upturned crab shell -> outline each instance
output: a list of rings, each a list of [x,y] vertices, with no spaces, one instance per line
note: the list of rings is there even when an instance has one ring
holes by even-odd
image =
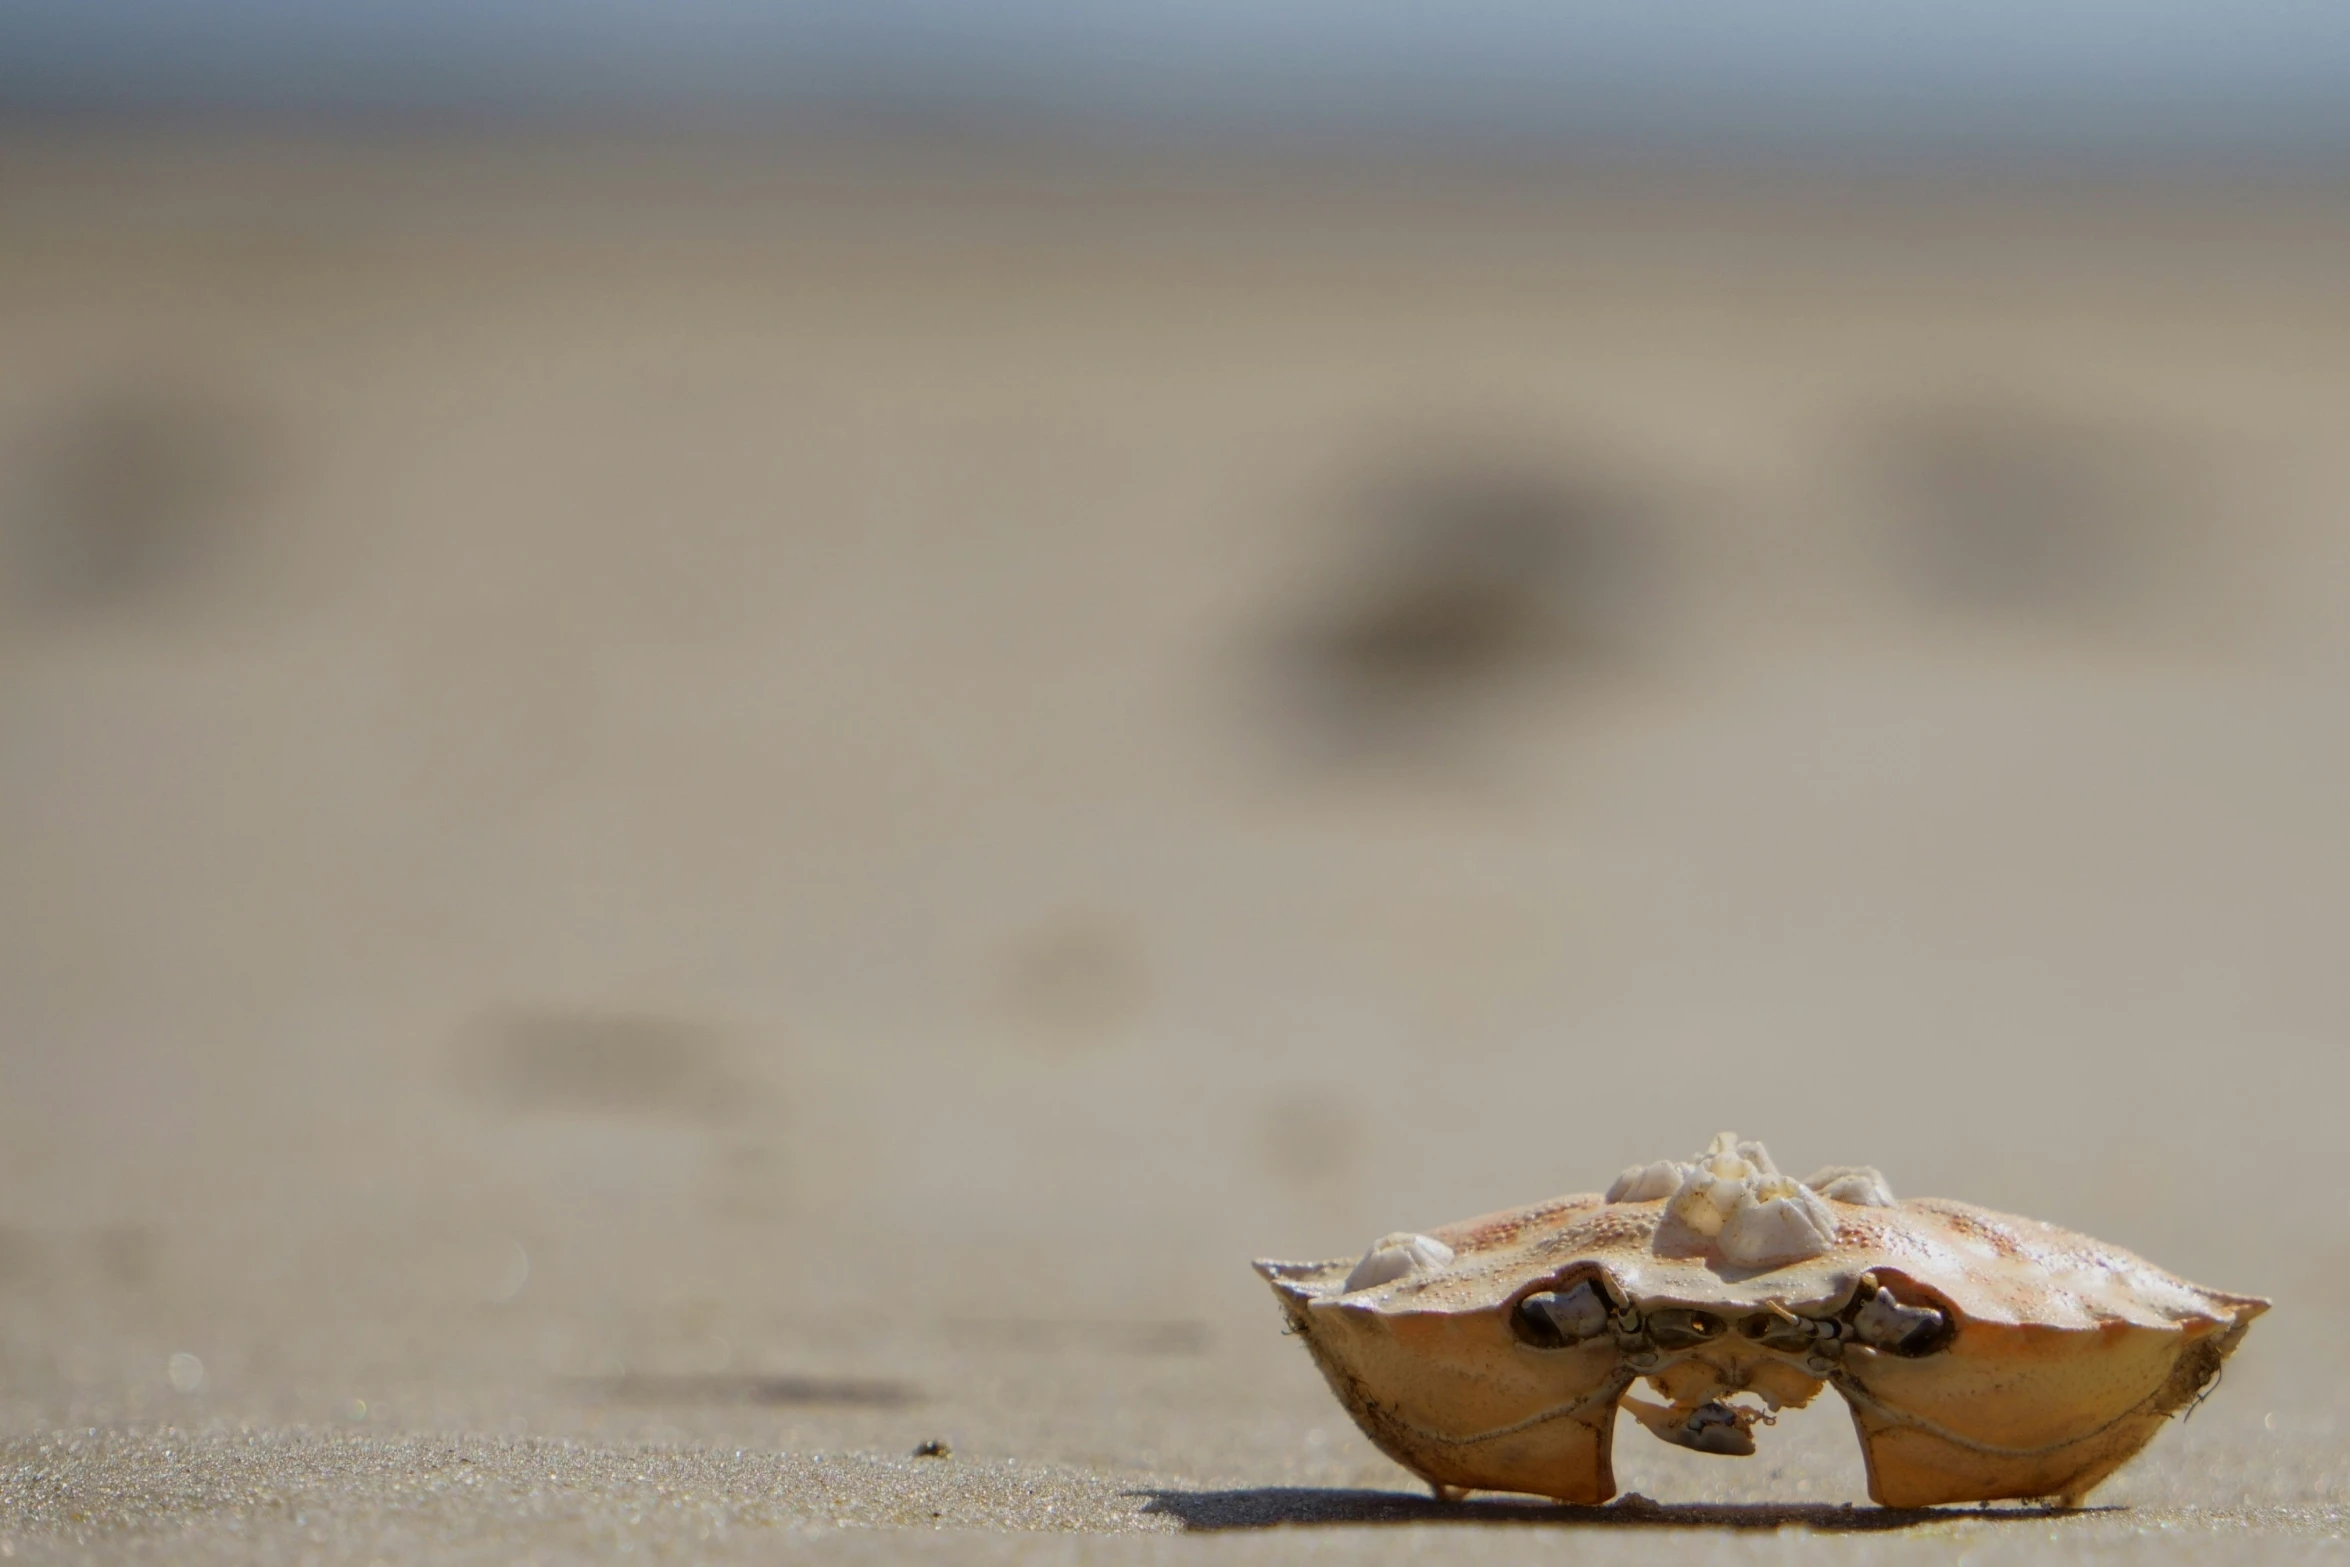
[[[1895,1200],[1875,1170],[1837,1168],[1798,1183],[1779,1175],[1762,1146],[1724,1134],[1697,1159],[1628,1169],[1609,1195],[1580,1194],[1378,1242],[1360,1260],[1256,1264],[1340,1400],[1374,1443],[1445,1496],[1483,1488],[1596,1504],[1615,1494],[1610,1450],[1620,1403],[1661,1439],[1708,1453],[1752,1453],[1751,1425],[1832,1385],[1850,1404],[1875,1502],[1895,1508],[2005,1498],[2078,1499],[2139,1451],[2168,1416],[2198,1399],[2267,1301],[2198,1287],[2119,1249],[2045,1223],[1937,1199]],[[1626,1396],[1641,1377],[1668,1403]]]

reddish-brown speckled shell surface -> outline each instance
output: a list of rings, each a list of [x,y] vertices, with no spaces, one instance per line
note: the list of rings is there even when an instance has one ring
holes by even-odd
[[[2077,1499],[2144,1446],[2167,1417],[2197,1399],[2266,1301],[2201,1288],[2113,1246],[2040,1222],[1937,1199],[1895,1200],[1872,1170],[1813,1186],[1780,1178],[1760,1146],[1725,1136],[1693,1162],[1626,1172],[1616,1196],[1576,1195],[1379,1242],[1361,1261],[1257,1264],[1336,1393],[1374,1443],[1445,1494],[1472,1489],[1524,1491],[1590,1504],[1612,1496],[1611,1442],[1620,1403],[1663,1439],[1710,1452],[1752,1452],[1746,1429],[1763,1409],[1800,1405],[1826,1384],[1847,1399],[1867,1458],[1871,1497],[1891,1507],[2015,1497]],[[1563,1336],[1527,1307],[1564,1299],[1588,1314],[1577,1336]],[[1626,1396],[1643,1377],[1669,1404]],[[1752,1256],[1758,1245],[1810,1254]]]

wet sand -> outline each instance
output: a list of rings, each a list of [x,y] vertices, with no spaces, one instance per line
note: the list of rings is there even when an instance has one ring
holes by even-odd
[[[0,161],[0,1260],[0,1551],[25,1560],[1097,1559],[1344,1556],[2258,1560],[2339,1551],[2350,1472],[2339,1322],[2350,1244],[2334,1161],[2345,1089],[2350,532],[2350,206],[2311,192],[1854,189],[1688,178],[1150,165],[919,149],[18,139]],[[1688,1456],[1622,1427],[1616,1507],[1432,1503],[1346,1423],[1248,1268],[1608,1181],[1734,1126],[1795,1167],[1874,1162],[1897,1188],[2046,1217],[2134,1248],[2202,1283],[2276,1298],[2211,1400],[2073,1515],[1872,1510],[1841,1409],[1788,1414],[1749,1461]]]

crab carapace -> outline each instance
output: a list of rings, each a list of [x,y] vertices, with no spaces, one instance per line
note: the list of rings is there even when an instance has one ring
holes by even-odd
[[[1609,1189],[1380,1240],[1357,1260],[1256,1264],[1338,1397],[1375,1445],[1447,1497],[1493,1489],[1596,1504],[1615,1494],[1610,1451],[1619,1406],[1660,1439],[1703,1453],[1752,1454],[1756,1424],[1833,1386],[1851,1408],[1874,1501],[1894,1508],[2007,1498],[2077,1500],[2145,1446],[2167,1417],[2196,1401],[2267,1301],[2196,1286],[2125,1251],[2045,1223],[1938,1199],[1897,1200],[1875,1169],[1833,1166],[1799,1183],[1780,1174],[1762,1145],[1724,1133],[1696,1158],[1629,1168]]]

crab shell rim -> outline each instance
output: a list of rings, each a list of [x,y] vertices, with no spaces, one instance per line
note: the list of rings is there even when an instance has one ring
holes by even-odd
[[[1658,1252],[1669,1200],[1615,1201],[1585,1193],[1395,1238],[1431,1243],[1414,1265],[1349,1292],[1346,1278],[1372,1260],[1257,1264],[1339,1399],[1376,1446],[1444,1494],[1506,1489],[1592,1504],[1613,1496],[1612,1441],[1616,1410],[1634,1384],[1692,1356],[1632,1366],[1610,1341],[1537,1349],[1513,1337],[1508,1315],[1524,1297],[1591,1277],[1639,1313],[1675,1308],[1733,1317],[1769,1310],[1815,1321],[1836,1315],[1872,1284],[1947,1313],[1950,1326],[1936,1352],[1912,1359],[1855,1345],[1804,1371],[1846,1399],[1865,1455],[1871,1499],[1893,1508],[2020,1497],[2074,1503],[2144,1447],[2168,1416],[2197,1401],[2268,1300],[2196,1287],[2127,1252],[2047,1224],[1938,1198],[1853,1204],[1830,1200],[1836,1239],[1820,1256],[1746,1268],[1684,1238]],[[1781,1379],[1774,1407],[1797,1407],[1816,1393]]]

